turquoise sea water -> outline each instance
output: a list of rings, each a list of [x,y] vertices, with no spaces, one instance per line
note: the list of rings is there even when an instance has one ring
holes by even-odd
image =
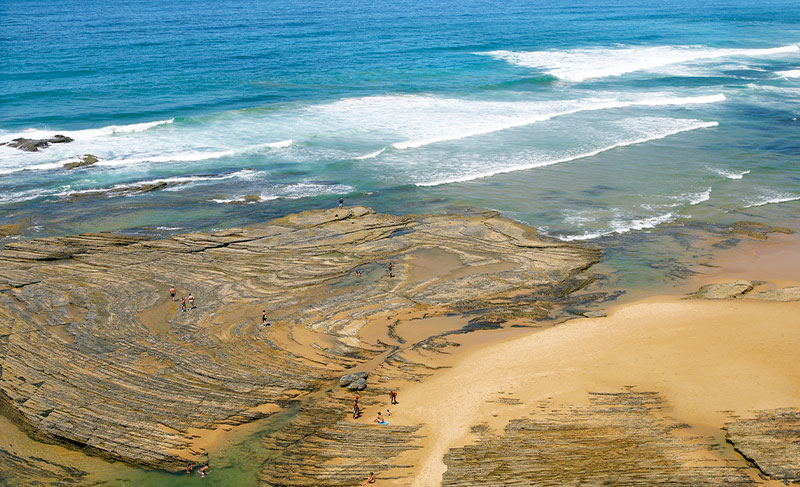
[[[79,231],[114,230],[166,233],[247,223],[301,209],[331,205],[340,197],[386,211],[432,211],[465,206],[491,207],[563,239],[597,240],[687,220],[716,223],[741,210],[769,219],[796,211],[800,192],[797,136],[800,89],[800,3],[788,1],[750,2],[495,2],[390,2],[122,1],[118,2],[10,0],[1,4],[0,141],[62,133],[76,140],[31,154],[0,146],[0,222],[32,217],[26,237]],[[87,169],[65,170],[62,165],[87,152],[100,157],[100,162]],[[138,185],[164,181],[167,188],[138,194]],[[241,204],[244,195],[259,195],[259,203]]]
[[[0,146],[0,224],[31,218],[23,238],[90,231],[124,231],[159,235],[253,223],[295,211],[336,205],[337,198],[394,213],[494,208],[560,239],[590,241],[606,248],[612,264],[625,271],[628,285],[668,278],[662,261],[686,250],[660,229],[726,224],[741,219],[792,224],[800,207],[800,3],[793,1],[514,1],[343,1],[163,0],[4,0],[0,8],[0,141],[65,133],[76,140],[31,154]],[[228,460],[230,479],[250,479],[262,458],[258,451],[247,453],[247,468]],[[67,171],[61,166],[86,152],[101,158],[93,167]],[[161,473],[141,474],[155,485],[191,482]],[[160,190],[143,193],[136,188],[156,182],[168,183]],[[254,439],[228,456],[236,458],[259,442]],[[205,481],[232,486],[222,473]],[[246,195],[257,195],[260,201],[243,204]]]

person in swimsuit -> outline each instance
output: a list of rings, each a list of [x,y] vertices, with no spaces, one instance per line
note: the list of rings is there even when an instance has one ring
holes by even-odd
[[[379,411],[375,420],[373,421],[379,424],[386,424],[385,418],[382,415],[380,411]]]
[[[194,298],[192,294],[190,293],[187,299],[189,308],[193,309],[197,308],[196,307],[194,303]]]
[[[370,471],[369,476],[361,485],[365,485],[373,483],[375,483],[374,475],[372,471],[371,473]]]
[[[387,417],[391,416],[391,413],[389,409],[387,409],[385,415],[383,416]]]
[[[185,298],[181,297],[180,296],[179,302],[181,311],[184,312],[186,312],[187,311]]]
[[[207,463],[206,465],[200,468],[198,472],[200,473],[201,477],[205,477],[208,473],[209,466]]]
[[[390,401],[392,405],[398,404],[397,399],[397,392],[393,390],[389,392],[390,397]]]
[[[338,207],[341,208],[343,207],[343,202],[344,202],[343,198],[340,198],[338,203]]]
[[[191,474],[193,469],[193,465],[191,464],[187,464],[186,470],[187,474]]]
[[[177,290],[173,287],[172,286],[169,290],[170,295],[173,301],[175,301],[176,291]]]

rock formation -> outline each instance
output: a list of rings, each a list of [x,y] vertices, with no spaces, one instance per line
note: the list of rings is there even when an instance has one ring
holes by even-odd
[[[786,482],[800,483],[800,409],[794,408],[765,411],[761,411],[753,418],[736,420],[726,426],[727,432],[726,440],[745,458],[772,480],[778,480]]]
[[[36,152],[40,149],[47,148],[50,144],[67,143],[71,142],[75,139],[62,135],[57,135],[46,139],[36,139],[16,138],[9,142],[4,143],[0,145],[5,145],[14,148],[29,152]]]
[[[90,166],[98,162],[98,158],[91,154],[85,154],[76,161],[64,164],[64,169],[73,169]]]
[[[197,430],[236,425],[266,416],[324,384],[333,385],[343,372],[392,349],[367,346],[358,337],[364,324],[405,308],[429,310],[431,314],[466,313],[478,327],[518,316],[547,317],[560,299],[592,282],[593,275],[583,272],[599,258],[598,251],[540,237],[530,228],[489,211],[467,216],[391,216],[356,207],[300,213],[259,225],[207,233],[192,233],[159,240],[111,234],[89,234],[12,242],[0,252],[0,404],[40,439],[58,442],[128,462],[176,470],[187,460],[203,458],[195,442]],[[166,291],[174,285],[182,297],[192,292],[198,307],[182,313]],[[259,327],[264,307],[275,321],[272,327]],[[389,261],[395,263],[391,278],[384,268]],[[364,278],[353,278],[355,268],[364,269]]]

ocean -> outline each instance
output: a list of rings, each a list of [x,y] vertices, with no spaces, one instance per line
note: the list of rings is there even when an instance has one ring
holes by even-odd
[[[0,224],[27,219],[25,234],[1,241],[99,230],[161,235],[242,225],[306,209],[333,206],[338,199],[392,213],[495,209],[555,237],[638,251],[643,233],[687,225],[720,225],[743,219],[770,222],[792,221],[800,206],[800,143],[797,139],[800,91],[800,4],[792,1],[659,2],[651,1],[471,1],[322,2],[125,0],[119,2],[10,0],[1,4],[0,142],[64,134],[76,140],[30,153],[0,145]],[[62,167],[87,153],[98,157],[97,164],[77,170]],[[619,244],[628,234],[635,244]]]

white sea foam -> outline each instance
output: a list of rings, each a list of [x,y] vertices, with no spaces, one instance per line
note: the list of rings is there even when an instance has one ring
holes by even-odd
[[[355,157],[355,159],[362,160],[364,160],[374,158],[385,152],[386,148],[387,147],[385,147],[373,152],[364,155]]]
[[[776,72],[777,75],[784,78],[800,78],[800,69],[796,69],[792,70],[780,71]]]
[[[675,220],[676,216],[671,213],[666,213],[650,217],[627,219],[615,218],[609,222],[609,230],[591,232],[575,235],[553,235],[554,237],[564,241],[588,240],[616,234],[623,234],[631,231],[638,230],[650,229],[662,224],[671,222]]]
[[[281,198],[288,199],[297,199],[328,194],[341,194],[353,191],[351,186],[339,184],[329,185],[310,182],[298,182],[300,183],[276,185],[268,190],[262,192],[259,196],[258,202],[247,199],[245,195],[236,196],[231,198],[223,198],[211,199],[208,201],[221,204],[230,203],[247,204],[273,200]]]
[[[579,82],[589,79],[617,76],[637,71],[652,70],[666,66],[690,62],[728,57],[763,57],[798,52],[800,48],[795,44],[775,48],[761,49],[725,49],[702,46],[635,46],[612,48],[599,48],[577,49],[562,51],[538,51],[518,52],[505,50],[477,53],[493,57],[519,66],[538,69],[565,81]]]
[[[428,137],[391,144],[396,149],[401,150],[420,147],[435,143],[462,139],[528,125],[558,117],[575,114],[580,112],[615,109],[636,106],[657,106],[686,105],[715,103],[727,100],[724,94],[687,97],[667,97],[659,96],[636,100],[598,99],[580,100],[574,108],[517,117],[509,117],[494,123],[485,123],[464,129],[458,132],[443,133]]]
[[[713,172],[728,179],[737,180],[743,179],[743,177],[751,172],[750,170],[740,171],[740,172],[723,169],[710,167],[708,169]]]
[[[684,132],[705,128],[717,127],[718,122],[706,122],[698,120],[686,120],[687,124],[682,126],[643,137],[630,140],[622,141],[589,151],[563,157],[529,163],[519,164],[499,167],[486,171],[461,174],[435,180],[414,183],[418,186],[432,186],[469,181],[489,177],[494,175],[562,163],[594,156],[607,151],[622,147],[653,141]]]
[[[65,135],[77,140],[122,133],[141,132],[160,125],[172,124],[174,119],[164,120],[124,125],[114,125],[93,129],[89,129],[66,131],[62,130],[26,129],[19,132],[0,134],[0,143],[9,141],[18,138],[30,138],[35,139],[48,138],[58,134]]]
[[[800,195],[789,193],[771,191],[754,200],[750,200],[746,202],[745,208],[757,207],[769,204],[782,203],[800,200]]]
[[[253,145],[237,149],[231,149],[220,151],[193,151],[170,153],[170,154],[127,157],[99,161],[96,165],[103,166],[118,166],[134,164],[146,162],[153,163],[178,162],[195,162],[260,152],[265,149],[285,148],[291,146],[293,141],[290,139],[276,142],[265,143]]]
[[[709,200],[711,196],[712,189],[710,186],[708,189],[702,192],[694,193],[688,193],[682,196],[689,200],[689,204],[693,206]]]

